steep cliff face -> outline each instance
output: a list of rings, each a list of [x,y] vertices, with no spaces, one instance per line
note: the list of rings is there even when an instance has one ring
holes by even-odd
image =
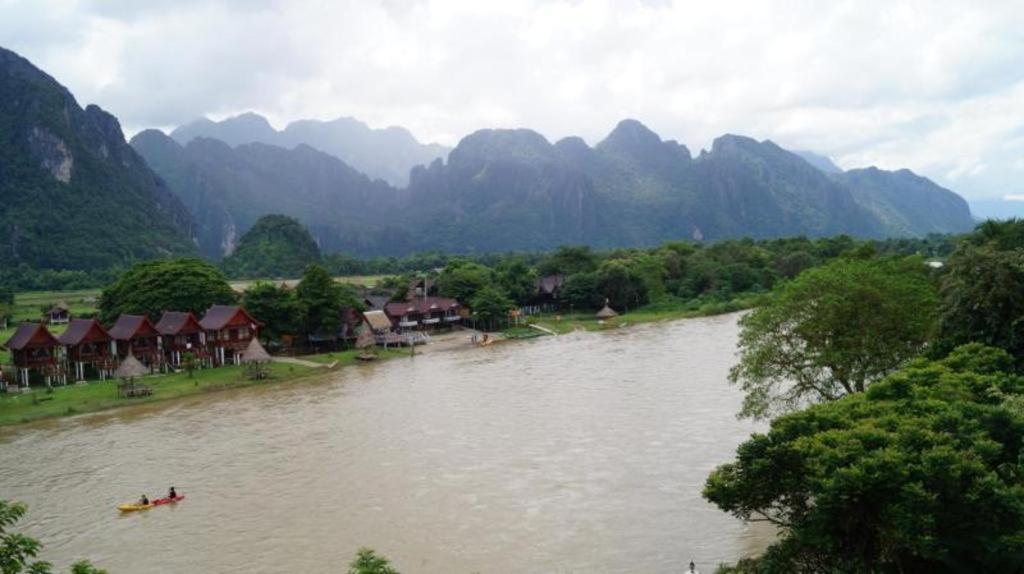
[[[132,138],[132,144],[178,193],[198,222],[197,234],[201,251],[207,258],[218,259],[233,252],[238,239],[263,215],[274,213],[296,217],[307,226],[326,251],[353,250],[362,252],[376,245],[387,245],[386,230],[398,213],[394,208],[401,192],[380,181],[372,181],[334,157],[303,145],[290,149],[262,144],[245,144],[233,148],[217,139],[197,138],[183,146],[159,131],[147,130]],[[394,240],[402,241],[400,232]]]
[[[82,110],[68,90],[19,55],[0,47],[0,137],[0,265],[26,264],[36,268],[102,269],[152,257],[195,253],[192,241],[193,221],[187,209],[125,141],[118,121],[93,104]]]

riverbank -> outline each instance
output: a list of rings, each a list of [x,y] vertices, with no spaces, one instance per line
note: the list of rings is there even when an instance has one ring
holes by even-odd
[[[269,365],[267,379],[251,380],[244,375],[241,367],[231,366],[196,371],[191,379],[185,372],[144,377],[139,382],[152,388],[153,394],[146,397],[127,399],[117,397],[117,383],[112,381],[54,387],[52,391],[36,389],[28,393],[9,395],[0,393],[0,428],[50,418],[63,417],[180,398],[205,393],[256,385],[289,383],[297,380],[321,376],[338,368],[356,363],[357,350],[303,356],[301,362],[291,363],[274,362]],[[723,302],[663,301],[621,315],[613,319],[598,322],[592,313],[550,314],[531,317],[529,321],[543,329],[536,329],[526,326],[510,328],[502,335],[492,334],[492,341],[523,339],[582,330],[592,331],[624,328],[633,325],[723,314],[752,308],[762,300],[764,294],[753,294]],[[472,332],[467,330],[433,338],[430,344],[415,348],[416,354],[474,347],[470,340]],[[378,350],[378,361],[411,356],[410,349]]]
[[[152,395],[127,399],[118,397],[116,380],[54,387],[51,391],[37,388],[27,393],[0,395],[0,427],[22,424],[43,419],[68,416],[175,399],[195,395],[249,386],[287,383],[322,375],[340,367],[356,363],[358,351],[349,350],[302,357],[319,366],[280,362],[273,362],[267,365],[267,378],[255,380],[246,377],[241,366],[228,366],[197,371],[190,378],[186,372],[145,376],[137,381],[153,389]],[[379,350],[378,361],[409,355],[408,350]]]
[[[752,293],[740,295],[726,301],[712,300],[690,300],[668,299],[648,305],[607,320],[598,320],[593,313],[544,314],[528,318],[525,328],[532,324],[558,334],[564,334],[579,330],[594,331],[627,327],[631,325],[719,315],[747,310],[759,305],[767,295],[766,293]],[[524,332],[522,328],[514,328],[513,333]],[[538,336],[544,336],[542,332],[538,331]]]

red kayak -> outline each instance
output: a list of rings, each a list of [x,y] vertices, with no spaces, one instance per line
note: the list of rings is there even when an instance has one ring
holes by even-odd
[[[173,498],[168,497],[152,500],[151,503],[153,505],[161,505],[173,503],[177,503],[185,498],[185,494],[181,494]]]

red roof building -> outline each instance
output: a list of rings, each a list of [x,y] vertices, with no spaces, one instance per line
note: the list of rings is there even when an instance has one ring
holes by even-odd
[[[72,319],[66,331],[57,337],[60,344],[64,346],[67,360],[74,368],[74,378],[78,381],[86,380],[86,367],[91,366],[96,369],[97,373],[101,379],[105,379],[116,367],[111,349],[111,336],[96,319]]]
[[[214,305],[209,308],[199,322],[205,333],[206,343],[211,349],[213,353],[214,364],[220,365],[230,363],[239,364],[242,354],[249,345],[250,341],[258,336],[258,330],[261,324],[240,306]]]
[[[401,329],[426,329],[430,330],[453,325],[461,321],[460,311],[462,307],[456,300],[443,297],[425,297],[402,302],[393,302],[386,305],[384,310],[394,327]]]
[[[205,363],[210,356],[205,347],[205,333],[200,323],[191,312],[185,312],[165,311],[155,326],[162,339],[162,348],[167,360],[175,367],[180,366],[184,353],[192,353],[201,363]]]
[[[122,360],[131,354],[148,366],[152,367],[160,364],[162,357],[160,346],[160,334],[150,319],[144,315],[136,315],[122,314],[108,331],[109,335],[115,342],[117,356]]]
[[[51,377],[58,376],[57,369],[58,364],[57,355],[60,344],[44,325],[39,323],[21,323],[11,338],[2,346],[10,351],[13,365],[19,370],[18,379],[24,386],[29,384],[30,371],[37,370],[41,372],[49,385]]]

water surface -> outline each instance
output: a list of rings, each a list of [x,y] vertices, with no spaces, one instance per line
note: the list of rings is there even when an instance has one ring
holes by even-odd
[[[387,555],[403,573],[680,572],[691,558],[707,573],[718,563],[759,551],[772,537],[768,530],[748,527],[703,501],[699,494],[708,471],[731,458],[735,448],[756,427],[735,417],[742,396],[725,382],[737,340],[736,314],[431,354],[341,370],[322,381],[251,388],[17,428],[0,434],[0,497],[27,502],[31,508],[23,530],[45,542],[45,557],[63,568],[76,558],[88,558],[113,573],[343,573],[358,547],[368,545]],[[185,503],[121,517],[114,507],[145,492],[156,497],[171,484],[187,495]]]

